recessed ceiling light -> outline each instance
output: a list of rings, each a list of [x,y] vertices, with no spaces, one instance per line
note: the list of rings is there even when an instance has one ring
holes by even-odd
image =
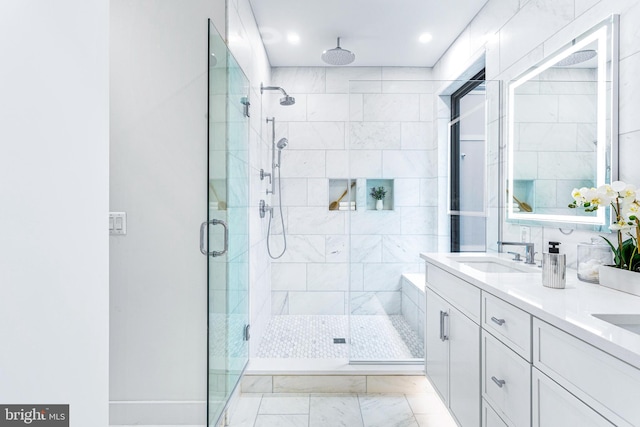
[[[300,42],[300,37],[298,34],[294,33],[288,33],[287,35],[287,39],[289,43],[294,44],[299,44]]]
[[[432,40],[433,36],[429,33],[424,33],[419,36],[419,41],[422,43],[427,43]]]

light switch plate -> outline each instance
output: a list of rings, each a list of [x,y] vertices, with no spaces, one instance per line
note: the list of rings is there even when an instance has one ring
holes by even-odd
[[[520,241],[526,243],[532,242],[531,241],[531,228],[528,226],[520,226]]]
[[[109,235],[126,235],[127,231],[126,216],[126,212],[109,212]]]

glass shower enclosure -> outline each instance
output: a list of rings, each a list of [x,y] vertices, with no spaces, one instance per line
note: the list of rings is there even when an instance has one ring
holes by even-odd
[[[207,425],[217,425],[234,390],[237,386],[248,361],[249,313],[249,253],[248,216],[249,212],[248,151],[249,132],[248,111],[249,82],[211,21],[209,21],[208,80],[208,136],[207,221],[203,222],[200,229],[200,250],[208,259],[208,373]]]

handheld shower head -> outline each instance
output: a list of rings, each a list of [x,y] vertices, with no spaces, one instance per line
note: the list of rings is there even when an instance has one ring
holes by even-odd
[[[282,151],[288,144],[288,139],[286,138],[281,138],[276,145],[276,146],[278,150],[278,158],[276,166],[277,167],[279,168],[281,163],[281,155]]]

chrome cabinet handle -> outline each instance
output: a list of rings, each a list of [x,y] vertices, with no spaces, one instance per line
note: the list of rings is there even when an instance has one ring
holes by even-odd
[[[491,319],[492,321],[500,326],[502,326],[505,322],[505,320],[503,319],[499,319],[495,317],[491,317]]]
[[[494,376],[491,377],[491,378],[494,383],[499,387],[502,388],[506,381],[498,379]]]
[[[213,219],[208,221],[203,222],[200,227],[200,250],[202,254],[208,256],[217,257],[222,255],[226,253],[228,249],[228,227],[226,223],[221,220]],[[208,229],[209,225],[222,225],[224,229],[224,246],[222,251],[208,251],[207,246],[207,241],[206,236]]]
[[[445,333],[445,323],[446,319],[449,315],[448,312],[444,311],[440,311],[440,324],[439,337],[441,341],[445,341],[449,339],[449,338],[446,331]]]

